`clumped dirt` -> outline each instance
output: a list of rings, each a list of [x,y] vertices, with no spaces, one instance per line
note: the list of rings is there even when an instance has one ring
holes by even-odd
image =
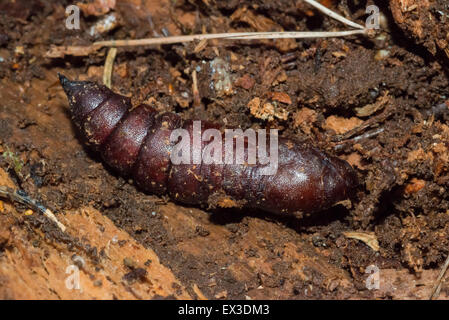
[[[138,38],[171,35],[244,31],[301,30],[329,30],[346,28],[299,1],[215,1],[121,0],[113,7],[83,7],[80,31],[65,28],[65,9],[70,1],[3,1],[0,8],[0,184],[22,190],[55,212],[68,229],[65,234],[36,212],[30,214],[22,205],[0,201],[0,298],[137,298],[258,299],[429,298],[440,268],[449,254],[449,200],[446,190],[449,184],[448,24],[449,8],[445,1],[322,1],[325,5],[363,24],[366,5],[375,4],[381,8],[383,31],[374,36],[298,41],[219,41],[118,49],[112,76],[113,90],[132,97],[134,102],[148,102],[160,110],[179,112],[185,119],[194,117],[243,128],[277,127],[283,136],[306,141],[348,160],[357,170],[361,183],[354,201],[305,218],[282,217],[254,211],[186,207],[152,195],[145,194],[104,166],[97,157],[81,144],[70,121],[66,98],[57,81],[57,72],[82,80],[102,81],[106,49],[84,56],[44,57],[51,46],[87,45],[97,40]],[[69,290],[64,286],[67,266],[74,262],[74,256],[83,257],[83,291]],[[112,11],[118,18],[117,28],[91,37],[86,30]],[[368,291],[366,282],[370,265],[380,268],[380,289]],[[444,281],[439,298],[447,298],[449,287]]]

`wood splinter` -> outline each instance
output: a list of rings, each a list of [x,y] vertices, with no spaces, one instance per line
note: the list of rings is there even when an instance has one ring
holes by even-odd
[[[0,197],[9,200],[13,202],[17,202],[27,206],[28,207],[41,213],[57,225],[58,228],[64,233],[66,229],[65,225],[60,222],[56,217],[53,212],[35,200],[31,199],[26,193],[25,191],[21,190],[14,190],[8,187],[4,186],[0,186]]]

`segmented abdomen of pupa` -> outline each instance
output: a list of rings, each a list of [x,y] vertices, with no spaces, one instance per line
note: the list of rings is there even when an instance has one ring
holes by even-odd
[[[92,82],[82,81],[71,81],[61,75],[60,80],[69,100],[73,121],[88,145],[101,154],[102,159],[111,167],[125,177],[131,177],[139,187],[147,192],[159,195],[168,195],[173,199],[180,202],[195,205],[203,205],[236,206],[260,209],[276,213],[313,212],[328,208],[334,204],[351,196],[357,184],[356,173],[347,162],[327,154],[307,144],[280,138],[278,145],[278,169],[274,174],[268,175],[262,173],[266,165],[224,164],[173,164],[170,158],[174,145],[170,140],[171,132],[178,128],[185,128],[193,136],[193,120],[184,121],[177,114],[168,112],[159,112],[147,105],[140,105],[133,108],[129,98],[115,93],[106,87]],[[202,121],[200,129],[221,128],[217,124]],[[222,153],[224,159],[226,152],[224,142]],[[205,148],[206,142],[202,141],[201,148]],[[237,145],[233,143],[233,153]],[[245,150],[245,159],[249,156]]]

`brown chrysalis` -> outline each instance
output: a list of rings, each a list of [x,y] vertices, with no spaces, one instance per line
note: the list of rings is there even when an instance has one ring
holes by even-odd
[[[346,162],[338,158],[330,156],[309,145],[279,138],[277,146],[277,170],[272,174],[263,173],[267,165],[256,164],[252,165],[233,163],[187,163],[174,164],[171,157],[176,144],[170,138],[174,130],[180,129],[194,137],[194,121],[184,121],[174,113],[159,113],[147,104],[132,108],[130,99],[115,93],[106,87],[92,82],[82,81],[71,81],[60,74],[60,82],[68,98],[73,121],[90,147],[97,151],[108,165],[125,177],[131,177],[139,187],[147,192],[159,195],[167,194],[173,199],[182,203],[197,205],[229,207],[234,206],[261,209],[268,212],[279,213],[313,212],[325,209],[342,200],[349,198],[357,185],[356,175],[352,167]],[[236,152],[237,144],[234,140],[230,149],[221,149],[223,160],[230,151]],[[219,126],[203,121],[201,131]],[[249,158],[247,150],[243,155],[246,162]],[[207,143],[202,141],[199,148],[205,148]]]

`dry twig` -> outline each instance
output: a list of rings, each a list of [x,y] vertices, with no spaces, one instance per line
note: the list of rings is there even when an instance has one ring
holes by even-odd
[[[431,300],[436,299],[439,295],[441,288],[443,278],[446,272],[449,267],[449,255],[442,268],[438,277],[435,285],[429,298],[429,300]]]
[[[108,53],[105,63],[104,71],[103,76],[103,84],[109,88],[111,88],[112,82],[111,80],[114,62],[116,56],[117,50],[116,48],[111,48]]]
[[[25,205],[35,210],[41,212],[45,216],[56,224],[62,232],[65,232],[66,228],[56,217],[53,212],[46,208],[35,200],[31,199],[24,191],[20,190],[16,191],[12,189],[5,186],[0,186],[0,197],[3,198],[8,199],[11,201],[15,201]]]
[[[363,26],[351,21],[347,19],[335,12],[331,10],[314,0],[305,0],[303,1],[313,6],[325,14],[334,19],[354,28],[364,30],[365,28]]]
[[[356,29],[358,30],[322,32],[252,32],[230,33],[206,34],[191,35],[177,36],[158,38],[139,39],[133,40],[113,40],[96,42],[92,45],[99,48],[104,47],[144,46],[149,45],[171,44],[186,42],[207,40],[214,39],[243,40],[275,39],[298,38],[296,39],[315,38],[340,37],[361,34],[366,34],[365,30]]]

